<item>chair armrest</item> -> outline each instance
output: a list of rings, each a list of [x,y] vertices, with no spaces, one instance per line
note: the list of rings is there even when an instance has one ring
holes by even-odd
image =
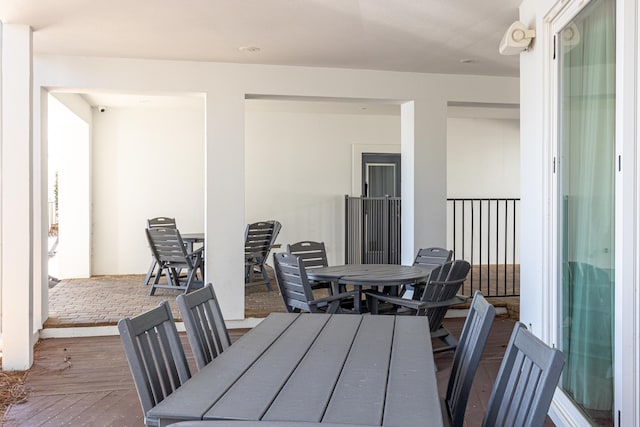
[[[402,297],[389,296],[376,291],[367,290],[365,293],[368,298],[374,298],[380,301],[391,303],[400,306],[416,310],[451,306],[463,303],[467,301],[469,297],[457,295],[452,298],[443,301],[435,302],[431,302],[416,300],[411,300],[400,298]]]
[[[402,305],[404,303],[418,302],[420,301],[411,300],[403,298],[400,296],[393,296],[374,290],[365,290],[364,293],[367,297],[371,297],[381,301],[386,302]]]
[[[201,247],[189,253],[187,253],[187,256],[192,257],[190,256],[197,255],[201,255],[204,251],[204,247]]]
[[[316,299],[310,302],[310,304],[322,305],[325,303],[329,304],[330,303],[334,301],[339,300],[347,299],[355,297],[357,293],[356,291],[348,291],[350,292],[346,292],[340,293],[335,295],[322,298]]]
[[[436,302],[422,302],[422,308],[431,308],[446,307],[453,306],[464,303],[468,300],[468,297],[459,295],[457,295],[447,300]]]

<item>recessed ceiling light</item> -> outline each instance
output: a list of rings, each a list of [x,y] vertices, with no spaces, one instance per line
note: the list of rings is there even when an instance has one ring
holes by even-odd
[[[238,48],[238,50],[242,52],[252,53],[256,53],[260,51],[261,50],[259,47],[253,46],[243,46]]]
[[[464,64],[468,64],[476,62],[472,59],[466,58],[463,59],[462,58],[459,62]]]

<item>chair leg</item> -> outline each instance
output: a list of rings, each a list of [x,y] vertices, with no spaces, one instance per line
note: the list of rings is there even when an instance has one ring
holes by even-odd
[[[160,278],[162,275],[163,266],[158,266],[158,271],[154,278],[149,294],[151,296],[155,295],[156,285],[158,285]]]
[[[170,268],[170,273],[168,276],[168,281],[170,276],[170,281],[168,284],[178,287],[180,286],[180,273],[181,269]]]
[[[367,294],[366,297],[367,307],[371,314],[374,315],[379,314],[378,299]]]
[[[144,283],[145,285],[149,285],[150,284],[151,276],[152,276],[157,265],[157,262],[155,258],[152,258],[152,260],[149,268],[145,278]]]
[[[186,283],[185,284],[185,289],[184,293],[186,294],[190,292],[192,286],[196,275],[196,269],[194,268],[189,270]]]
[[[268,291],[272,292],[271,291],[273,290],[265,267],[264,264],[260,266],[260,268],[265,285],[266,284]]]
[[[446,351],[455,351],[458,344],[458,340],[446,329],[442,328],[447,334],[437,337],[446,345],[444,347],[440,347],[433,350],[434,353],[438,353]]]

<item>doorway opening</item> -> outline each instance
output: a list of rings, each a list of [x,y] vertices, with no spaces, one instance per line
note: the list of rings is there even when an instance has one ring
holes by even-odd
[[[398,153],[362,153],[362,195],[365,197],[401,197],[401,155]]]

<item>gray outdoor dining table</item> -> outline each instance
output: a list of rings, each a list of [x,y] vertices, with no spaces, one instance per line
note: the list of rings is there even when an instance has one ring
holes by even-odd
[[[272,313],[255,328],[246,334],[163,401],[149,411],[148,416],[159,418],[161,427],[184,420],[226,420],[315,422],[372,426],[429,426],[438,427],[443,425],[435,373],[428,318],[412,316],[377,316],[369,315]]]
[[[319,281],[330,281],[337,285],[353,285],[358,294],[354,300],[354,309],[357,313],[361,313],[362,291],[363,286],[377,287],[380,286],[390,287],[393,293],[397,293],[397,289],[400,285],[423,283],[428,279],[431,269],[415,266],[408,266],[393,264],[346,264],[342,265],[325,267],[310,269],[305,270],[309,279]]]

